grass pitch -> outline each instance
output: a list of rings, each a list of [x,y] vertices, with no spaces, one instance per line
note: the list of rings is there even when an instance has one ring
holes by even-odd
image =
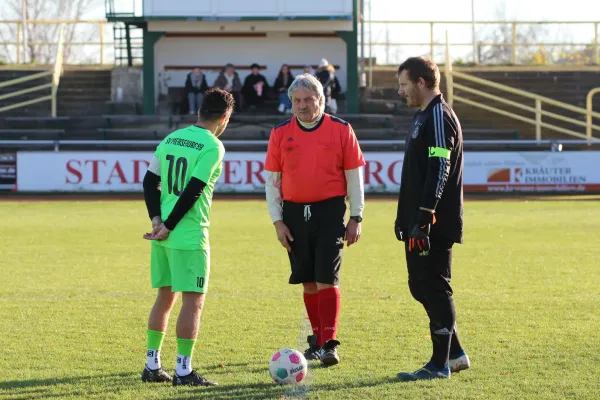
[[[431,356],[426,312],[409,295],[403,250],[391,231],[396,210],[394,201],[367,201],[362,241],[347,250],[342,270],[342,307],[339,336],[342,364],[326,370],[313,364],[304,385],[281,387],[273,384],[267,374],[268,358],[281,346],[303,349],[307,326],[300,287],[287,284],[289,269],[285,251],[277,242],[263,201],[214,201],[211,233],[212,269],[209,292],[193,363],[202,373],[221,384],[214,388],[180,388],[143,384],[139,378],[145,360],[147,316],[155,296],[149,285],[149,244],[140,237],[150,228],[142,200],[117,202],[0,202],[2,271],[0,298],[0,399],[72,398],[123,399],[269,399],[292,398],[325,399],[600,399],[600,380],[597,370],[600,360],[600,213],[598,202],[544,201],[467,201],[465,244],[455,246],[453,276],[459,333],[472,362],[472,368],[444,381],[400,383],[394,379],[397,371],[418,369]],[[163,348],[163,366],[172,371],[175,359],[174,313]]]

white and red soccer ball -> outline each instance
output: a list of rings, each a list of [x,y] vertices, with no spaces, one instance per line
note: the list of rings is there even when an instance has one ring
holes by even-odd
[[[269,364],[270,375],[275,382],[279,384],[293,384],[301,382],[306,377],[307,371],[307,362],[303,354],[296,350],[284,348],[276,352],[272,357]]]

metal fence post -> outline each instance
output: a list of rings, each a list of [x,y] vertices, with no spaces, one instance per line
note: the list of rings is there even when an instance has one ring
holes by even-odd
[[[103,21],[99,26],[100,32],[100,65],[103,65],[104,63],[104,27],[105,25]]]
[[[517,62],[517,54],[516,50],[517,44],[517,26],[516,22],[512,22],[512,48],[511,61],[514,66]]]
[[[55,61],[54,69],[52,77],[52,87],[51,110],[51,116],[56,119],[57,113],[57,94],[60,77],[62,73],[63,53],[63,43],[64,37],[63,26],[61,25],[59,29],[59,36],[56,56]]]
[[[432,22],[430,22],[430,55],[432,60],[434,60],[434,23]]]
[[[586,100],[586,136],[588,140],[592,140],[592,128],[593,122],[592,118],[593,108],[593,96],[598,93],[600,93],[600,87],[591,89],[587,95]]]
[[[542,102],[540,98],[536,98],[536,139],[538,142],[541,141],[542,115]]]
[[[600,64],[599,42],[598,29],[598,22],[594,22],[594,33],[593,54],[593,63],[596,64]]]
[[[454,100],[453,91],[453,87],[452,66],[452,62],[450,54],[450,50],[449,39],[448,31],[446,31],[446,55],[445,70],[446,76],[447,94],[448,104],[453,108],[453,98]]]
[[[22,25],[20,22],[16,22],[17,26],[17,64],[21,64],[21,39],[22,41],[21,34]]]

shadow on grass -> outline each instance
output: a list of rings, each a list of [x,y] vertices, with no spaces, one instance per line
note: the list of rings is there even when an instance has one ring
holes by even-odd
[[[208,398],[216,400],[242,400],[288,398],[307,398],[311,392],[345,391],[357,388],[363,388],[398,382],[395,377],[383,378],[385,379],[335,383],[313,383],[309,386],[302,385],[296,386],[279,385],[269,382],[245,383],[222,386],[194,388],[173,388],[168,385],[156,385],[157,391],[166,390],[157,394],[156,398],[178,400],[189,399]],[[116,373],[103,375],[24,380],[0,382],[0,390],[7,390],[6,395],[15,400],[52,399],[69,397],[83,398],[91,396],[97,397],[108,392],[115,394],[124,391],[133,390],[132,384],[139,382],[139,376],[135,373]],[[56,388],[61,385],[72,385],[72,387]],[[104,382],[98,386],[98,381]],[[245,367],[241,363],[238,367]],[[84,385],[87,381],[91,385]]]
[[[213,400],[244,400],[267,399],[273,399],[283,397],[286,388],[283,386],[279,386],[273,383],[247,383],[242,384],[223,386],[196,388],[164,398],[170,400],[195,399],[200,399],[205,398]]]
[[[82,397],[93,395],[98,395],[112,388],[118,391],[117,387],[126,387],[130,385],[132,381],[139,379],[139,374],[122,372],[124,373],[118,373],[89,376],[81,376],[41,379],[20,380],[0,382],[0,390],[6,391],[9,398],[16,400],[29,400],[47,398]],[[103,384],[101,388],[97,386],[98,380],[109,383],[108,385]],[[63,390],[66,388],[56,389],[61,385],[72,385],[73,387]],[[86,386],[85,383],[91,384]]]
[[[114,394],[124,391],[134,390],[132,385],[140,383],[138,373],[115,373],[102,375],[23,380],[0,382],[0,392],[7,391],[1,395],[5,395],[14,400],[53,399],[60,398],[69,398],[102,397],[102,393],[110,392]],[[210,387],[191,388],[193,387],[175,388],[167,384],[161,385],[155,385],[157,392],[165,391],[161,394],[157,393],[157,398],[168,399],[195,399],[209,397],[216,400],[235,399],[241,400],[275,398],[285,392],[285,387],[266,382]],[[243,367],[242,363],[237,367]]]
[[[331,391],[362,388],[375,387],[381,385],[387,384],[391,384],[400,383],[399,379],[395,376],[391,376],[380,379],[357,381],[349,383],[345,381],[337,384],[335,383],[312,384],[310,390],[313,391]]]
[[[50,387],[62,384],[80,384],[89,381],[100,379],[114,378],[119,379],[125,379],[129,380],[138,378],[139,374],[131,373],[113,373],[115,374],[110,374],[91,376],[83,376],[59,378],[37,379],[12,381],[0,382],[0,389],[9,390],[16,389],[40,387]]]
[[[262,366],[257,363],[251,363],[234,363],[222,364],[208,365],[199,367],[199,373],[213,374],[242,373],[262,373],[266,375],[268,374],[268,366]]]
[[[324,384],[318,384],[314,383],[309,386],[300,385],[296,386],[277,385],[273,383],[261,383],[211,387],[212,388],[199,388],[187,393],[173,397],[169,397],[169,400],[208,398],[212,400],[245,400],[268,399],[282,398],[289,399],[305,399],[311,397],[310,392],[327,391],[345,391],[353,389],[372,387],[390,383],[397,383],[398,379],[394,377],[384,378],[384,379],[368,381],[345,382],[337,384],[330,383]]]

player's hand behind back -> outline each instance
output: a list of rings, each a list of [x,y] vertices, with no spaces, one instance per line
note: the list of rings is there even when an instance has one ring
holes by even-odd
[[[160,241],[164,240],[169,236],[170,230],[166,228],[162,222],[156,227],[154,227],[154,222],[153,225],[153,230],[151,233],[147,233],[143,235],[143,238],[147,240],[155,240]]]
[[[152,235],[155,235],[160,229],[163,222],[161,217],[159,216],[155,216],[152,220]]]

